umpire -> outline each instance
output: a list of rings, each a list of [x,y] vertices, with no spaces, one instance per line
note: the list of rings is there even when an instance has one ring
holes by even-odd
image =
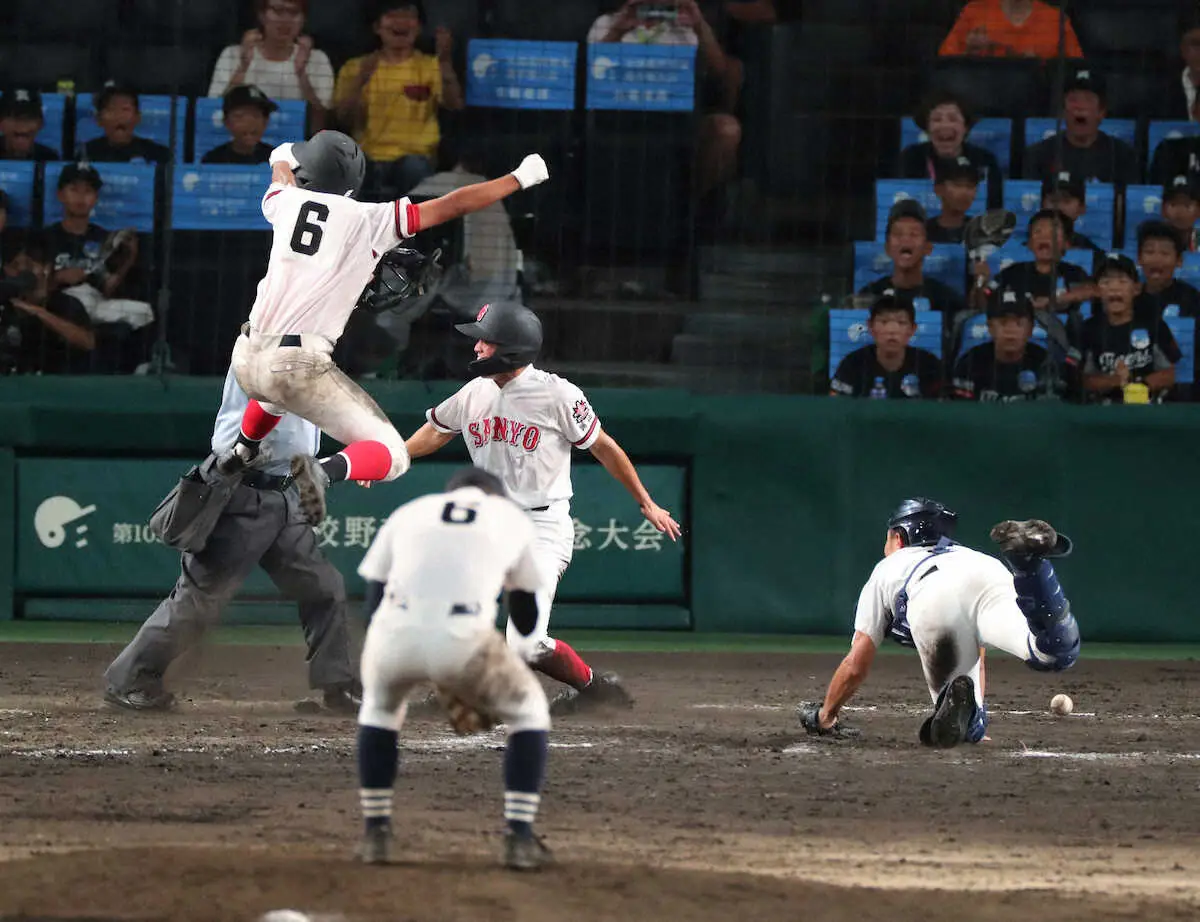
[[[168,665],[198,644],[206,630],[217,622],[222,611],[257,563],[285,595],[296,601],[307,645],[310,687],[322,690],[325,708],[341,713],[357,713],[362,690],[351,662],[344,579],[319,550],[313,530],[299,509],[299,493],[289,475],[291,457],[318,454],[321,433],[313,424],[289,413],[263,442],[263,464],[237,475],[238,483],[224,483],[228,498],[200,551],[183,551],[180,577],[170,595],[162,601],[131,642],[106,670],[105,702],[131,710],[169,710],[176,698],[162,686]],[[248,399],[229,370],[211,442],[213,454],[200,469],[202,479],[217,492],[223,492],[213,460],[234,445]]]

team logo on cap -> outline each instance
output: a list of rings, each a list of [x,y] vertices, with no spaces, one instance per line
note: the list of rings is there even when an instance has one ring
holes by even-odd
[[[482,321],[487,314],[490,306],[489,304],[484,304],[480,309],[476,318],[476,322]]]
[[[1133,349],[1142,350],[1149,348],[1150,344],[1150,337],[1148,331],[1144,329],[1134,329],[1130,335],[1130,342]]]

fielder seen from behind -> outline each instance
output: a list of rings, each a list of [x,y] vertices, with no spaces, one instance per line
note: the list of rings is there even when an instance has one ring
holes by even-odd
[[[506,724],[508,735],[505,760],[505,865],[516,870],[535,870],[549,855],[533,831],[547,754],[550,719],[546,696],[532,671],[496,631],[497,599],[503,589],[509,592],[512,624],[525,636],[544,628],[546,614],[536,599],[549,580],[537,561],[535,528],[527,513],[505,496],[500,480],[478,468],[466,468],[452,476],[444,493],[423,496],[398,508],[381,527],[357,572],[365,579],[369,624],[362,654],[363,703],[359,713],[358,758],[361,803],[365,827],[358,855],[369,864],[389,861],[393,791],[398,765],[398,733],[407,715],[408,697],[417,685],[431,680],[439,689],[460,732],[476,727],[459,722],[464,710]]]
[[[924,745],[947,748],[984,739],[988,723],[981,679],[982,647],[996,648],[1012,654],[1037,671],[1062,671],[1074,665],[1080,652],[1080,633],[1050,559],[1068,555],[1073,545],[1043,520],[1005,521],[994,526],[990,533],[1005,562],[952,541],[957,515],[936,501],[917,497],[901,504],[888,521],[883,560],[876,566],[859,597],[851,649],[834,674],[822,704],[801,704],[800,721],[810,735],[842,735],[848,731],[839,724],[838,714],[867,677],[876,652],[886,635],[918,650],[935,712],[923,722],[918,736]]]
[[[596,673],[568,644],[547,635],[548,616],[559,579],[572,559],[575,535],[570,509],[572,448],[587,450],[627,489],[652,527],[676,541],[682,530],[669,512],[655,504],[622,447],[602,429],[595,412],[582,391],[568,380],[533,367],[542,344],[542,324],[533,312],[517,302],[496,302],[482,307],[475,322],[458,324],[455,329],[475,339],[475,359],[468,367],[477,377],[425,415],[428,421],[406,442],[410,458],[431,455],[461,433],[473,463],[500,478],[510,498],[531,514],[536,530],[535,555],[554,579],[539,592],[538,607],[547,617],[536,632],[524,637],[510,618],[506,636],[535,669],[570,687],[554,702],[553,713],[564,713],[595,704],[631,705],[630,699],[615,675]]]
[[[237,444],[221,461],[221,471],[232,473],[253,462],[261,442],[287,412],[309,420],[347,447],[318,463],[314,456],[296,456],[291,470],[299,489],[303,511],[315,526],[325,517],[325,488],[331,483],[351,479],[362,482],[397,479],[410,467],[404,440],[372,398],[332,362],[331,353],[382,255],[421,230],[476,212],[549,178],[543,158],[530,154],[514,172],[496,180],[466,186],[433,200],[414,205],[406,198],[388,203],[355,202],[366,172],[366,157],[354,141],[338,131],[320,131],[310,141],[281,145],[271,154],[272,180],[261,207],[274,232],[267,272],[259,284],[253,310],[233,350],[233,366],[238,383],[252,399],[243,416]]]

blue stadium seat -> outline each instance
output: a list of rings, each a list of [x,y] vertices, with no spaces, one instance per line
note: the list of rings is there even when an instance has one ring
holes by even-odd
[[[851,352],[872,344],[872,339],[867,327],[869,312],[864,309],[851,309],[837,308],[829,311],[830,348],[830,360],[829,367],[832,375],[839,363]],[[939,312],[917,310],[916,314],[917,330],[911,342],[912,346],[924,349],[939,357],[942,353],[942,331],[943,317]]]
[[[1181,384],[1190,384],[1194,381],[1195,373],[1196,349],[1196,319],[1192,317],[1180,317],[1178,313],[1170,314],[1164,310],[1164,320],[1178,344],[1182,357],[1176,365],[1176,383]]]
[[[1188,121],[1149,121],[1147,129],[1147,149],[1148,153],[1147,162],[1152,162],[1154,153],[1163,140],[1185,137],[1191,137],[1200,134],[1200,124]]]
[[[1002,170],[1007,175],[1011,164],[1012,152],[1013,120],[1008,118],[984,118],[978,120],[971,130],[967,140],[971,143],[988,150],[996,156]],[[914,144],[926,141],[928,137],[911,118],[904,118],[901,123],[901,133],[900,148],[902,150]]]
[[[1033,256],[1025,244],[1024,234],[1020,239],[1013,238],[1003,247],[992,253],[986,260],[991,270],[993,276],[1014,263],[1031,261]],[[1067,251],[1063,257],[1063,261],[1078,265],[1090,274],[1093,266],[1094,255],[1091,250],[1072,249]]]
[[[169,145],[170,135],[170,97],[161,95],[139,95],[141,121],[135,133],[165,146]],[[103,133],[95,118],[92,93],[79,93],[76,97],[75,130],[75,142],[77,150],[84,143],[98,137]],[[184,159],[181,155],[185,148],[185,140],[188,111],[188,99],[180,95],[177,99],[176,118],[176,141],[175,152],[177,161]]]
[[[924,265],[924,274],[945,284],[960,293],[965,293],[966,277],[966,252],[961,244],[935,244]],[[855,291],[892,272],[892,260],[885,254],[883,241],[859,241],[854,243],[854,271],[853,282]]]
[[[1194,252],[1188,252],[1184,254],[1182,267],[1177,271],[1176,277],[1194,286],[1200,286],[1200,253]]]
[[[1137,119],[1105,118],[1100,129],[1113,137],[1123,141],[1136,149]],[[1025,122],[1025,146],[1028,147],[1054,135],[1057,129],[1057,122],[1055,118],[1028,118]]]
[[[941,210],[941,204],[933,190],[933,180],[911,179],[877,179],[876,184],[876,239],[882,241],[886,235],[886,226],[889,213],[895,203],[907,198],[916,199],[925,210],[928,216],[937,215]],[[974,215],[986,210],[988,185],[985,181],[978,186],[974,207],[967,213]]]
[[[194,126],[193,161],[198,163],[206,152],[229,141],[229,135],[225,129],[223,119],[223,99],[215,97],[198,97],[195,101]],[[278,110],[271,115],[263,141],[272,147],[285,142],[305,140],[306,134],[307,103],[302,100],[277,100]]]
[[[156,164],[101,163],[95,165],[104,182],[94,214],[94,222],[109,231],[130,227],[142,233],[151,233],[154,229]],[[43,198],[44,214],[43,223],[48,226],[62,218],[62,207],[57,198],[57,181],[65,162],[46,163]]]
[[[43,93],[41,97],[43,110],[44,124],[36,139],[39,143],[49,146],[62,156],[65,149],[66,140],[65,135],[65,121],[66,95],[54,93]]]
[[[1162,207],[1162,187],[1155,185],[1131,185],[1126,188],[1125,219],[1125,246],[1136,251],[1136,230],[1142,222],[1152,219],[1161,219]]]
[[[1114,244],[1115,192],[1113,185],[1105,183],[1087,183],[1087,211],[1075,224],[1076,231],[1090,238],[1101,249],[1111,249]],[[1041,182],[1036,180],[1008,180],[1004,188],[1004,206],[1018,217],[1017,233],[1022,234],[1026,231],[1029,218],[1041,208]]]
[[[9,209],[7,215],[7,226],[15,228],[27,228],[33,225],[34,205],[34,187],[37,164],[31,161],[8,161],[0,160],[0,187],[9,197]]]
[[[962,330],[962,340],[954,358],[959,358],[970,349],[991,341],[991,336],[987,324],[987,317],[985,313],[979,313],[967,319],[964,323]],[[1032,337],[1033,342],[1044,346],[1048,337],[1046,329],[1039,324],[1035,324]],[[1068,315],[1064,313],[1056,315],[1065,323]]]
[[[172,227],[184,231],[228,231],[269,230],[269,225],[261,211],[262,199],[270,183],[270,167],[265,164],[252,166],[196,164],[176,169],[172,201]]]

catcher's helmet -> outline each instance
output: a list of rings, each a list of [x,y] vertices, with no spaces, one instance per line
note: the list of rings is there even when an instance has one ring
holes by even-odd
[[[446,485],[446,492],[451,492],[455,490],[467,487],[475,487],[490,495],[506,496],[506,491],[501,480],[494,475],[476,466],[467,466],[456,471],[449,479]]]
[[[957,514],[935,500],[922,497],[915,497],[903,501],[888,519],[887,528],[899,532],[903,538],[905,546],[928,546],[936,544],[941,538],[952,538],[957,518]]]
[[[425,294],[427,289],[435,285],[440,273],[439,259],[441,251],[437,250],[430,257],[415,249],[396,247],[383,255],[372,278],[360,296],[359,306],[374,314],[378,314],[396,307],[409,298]]]
[[[538,356],[542,343],[542,328],[540,320],[531,310],[518,302],[498,301],[482,306],[475,321],[455,325],[456,330],[470,337],[495,345],[498,349],[492,357],[472,361],[467,368],[477,376],[494,375],[513,370],[532,363]]]
[[[366,157],[355,141],[341,132],[330,130],[321,130],[307,141],[294,143],[292,151],[299,166],[294,172],[297,185],[303,189],[342,196],[356,197],[361,188],[366,174]]]

